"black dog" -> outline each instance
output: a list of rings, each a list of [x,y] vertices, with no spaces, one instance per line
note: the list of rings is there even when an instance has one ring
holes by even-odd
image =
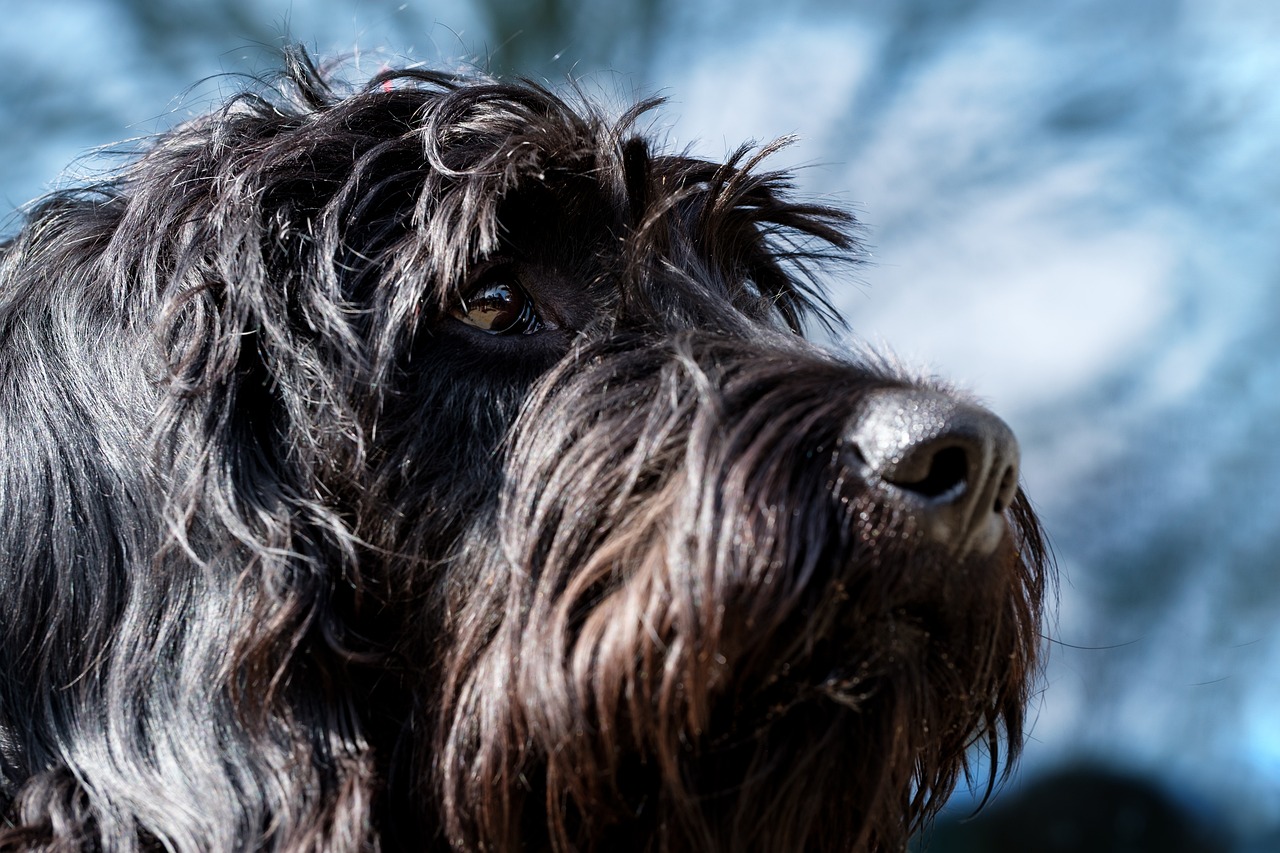
[[[109,182],[54,195],[35,207],[0,259],[0,848],[63,850],[894,850],[939,807],[980,747],[999,776],[999,751],[1017,753],[1037,654],[1047,562],[1037,522],[1017,486],[1017,447],[1001,421],[945,390],[875,362],[827,354],[802,339],[807,323],[835,322],[814,278],[827,262],[858,257],[846,213],[791,200],[785,175],[763,172],[746,148],[720,164],[660,152],[632,130],[651,102],[614,121],[535,86],[403,70],[347,93],[295,53],[281,95],[241,95],[219,112],[166,133]]]

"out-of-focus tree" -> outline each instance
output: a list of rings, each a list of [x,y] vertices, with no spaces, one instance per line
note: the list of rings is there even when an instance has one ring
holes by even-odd
[[[559,77],[570,71],[590,72],[605,69],[624,69],[632,73],[647,67],[655,52],[653,46],[669,6],[662,0],[614,0],[602,3],[584,3],[579,0],[478,0],[477,5],[493,41],[485,46],[489,66],[494,72]]]

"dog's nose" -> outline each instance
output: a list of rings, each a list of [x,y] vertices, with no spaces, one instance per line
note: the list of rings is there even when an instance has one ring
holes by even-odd
[[[844,439],[863,467],[862,474],[869,484],[882,486],[915,513],[924,533],[959,556],[992,554],[1007,529],[1004,513],[1017,492],[1019,448],[1011,429],[1000,418],[982,408],[936,392],[911,389],[881,389],[865,398]]]

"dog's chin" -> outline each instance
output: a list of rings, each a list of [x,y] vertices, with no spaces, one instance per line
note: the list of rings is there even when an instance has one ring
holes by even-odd
[[[778,635],[761,639],[760,648],[743,650],[724,670],[741,674],[735,682],[720,689],[736,703],[739,725],[745,704],[757,708],[759,726],[769,725],[790,709],[806,706],[871,714],[886,686],[914,685],[920,690],[910,701],[919,703],[921,719],[940,708],[957,711],[959,715],[974,713],[973,695],[984,695],[982,684],[991,683],[987,699],[1000,688],[993,681],[1002,671],[991,667],[990,651],[994,648],[1014,657],[1023,653],[1021,636],[1016,630],[1016,614],[1008,609],[1009,597],[1023,593],[1025,567],[1011,536],[1006,536],[996,554],[950,564],[935,553],[894,567],[911,580],[874,591],[836,580],[817,594],[817,605],[801,608]],[[839,577],[842,567],[833,567],[832,574]],[[770,653],[779,649],[782,654],[770,660]]]
[[[736,790],[742,774],[767,765],[774,779],[808,778],[808,794],[833,804],[874,802],[877,797],[919,797],[915,807],[936,796],[944,797],[968,767],[970,745],[981,740],[994,749],[999,734],[1021,730],[1025,672],[1009,663],[1029,660],[1022,604],[1037,581],[1019,549],[1020,532],[1011,529],[993,553],[950,562],[943,550],[925,546],[911,555],[895,553],[885,566],[900,574],[896,581],[868,584],[864,564],[858,581],[831,581],[773,637],[761,637],[759,647],[744,649],[723,670],[732,673],[706,701],[716,707],[699,762],[704,776]],[[868,830],[889,838],[890,828],[873,826],[882,816],[868,812],[857,819],[828,816],[822,820],[842,824],[847,839]],[[812,826],[793,826],[794,839],[822,832]],[[893,814],[919,816],[919,809],[894,807]],[[847,573],[845,565],[829,568],[836,579]],[[864,773],[870,764],[880,764],[878,775]]]

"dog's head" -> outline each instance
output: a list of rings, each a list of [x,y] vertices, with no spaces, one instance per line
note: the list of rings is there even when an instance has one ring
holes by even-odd
[[[245,96],[164,136],[113,182],[48,200],[4,251],[6,362],[110,422],[104,429],[73,427],[71,405],[49,426],[19,435],[38,467],[72,436],[92,435],[107,451],[51,475],[53,487],[98,483],[83,515],[104,529],[61,547],[10,531],[11,575],[76,579],[13,582],[23,610],[66,609],[49,624],[20,614],[6,641],[35,631],[70,683],[55,719],[18,719],[17,705],[54,696],[51,681],[19,676],[20,654],[1,655],[0,750],[16,823],[34,838],[55,834],[54,801],[105,836],[268,838],[278,844],[356,844],[369,833],[467,849],[892,849],[937,808],[984,745],[995,776],[1000,753],[1017,754],[1037,651],[1047,561],[1037,521],[1017,485],[1017,445],[1002,422],[950,391],[873,359],[830,354],[805,341],[806,330],[836,323],[817,276],[858,256],[847,213],[793,200],[786,175],[766,171],[747,148],[720,164],[664,151],[637,131],[652,102],[614,119],[536,86],[403,70],[341,95],[295,55],[286,98]],[[16,475],[2,497],[24,525],[58,522],[58,507],[20,509]],[[130,760],[97,765],[66,746],[111,739]],[[98,347],[96,363],[73,367],[80,387],[57,391],[56,367]],[[199,784],[165,787],[169,753],[185,755]],[[198,672],[214,711],[182,722]],[[108,729],[80,718],[95,701],[112,710]],[[115,590],[92,605],[71,587]],[[28,406],[9,391],[0,401],[18,415]],[[77,618],[100,626],[74,637]],[[210,735],[183,739],[183,724]]]

